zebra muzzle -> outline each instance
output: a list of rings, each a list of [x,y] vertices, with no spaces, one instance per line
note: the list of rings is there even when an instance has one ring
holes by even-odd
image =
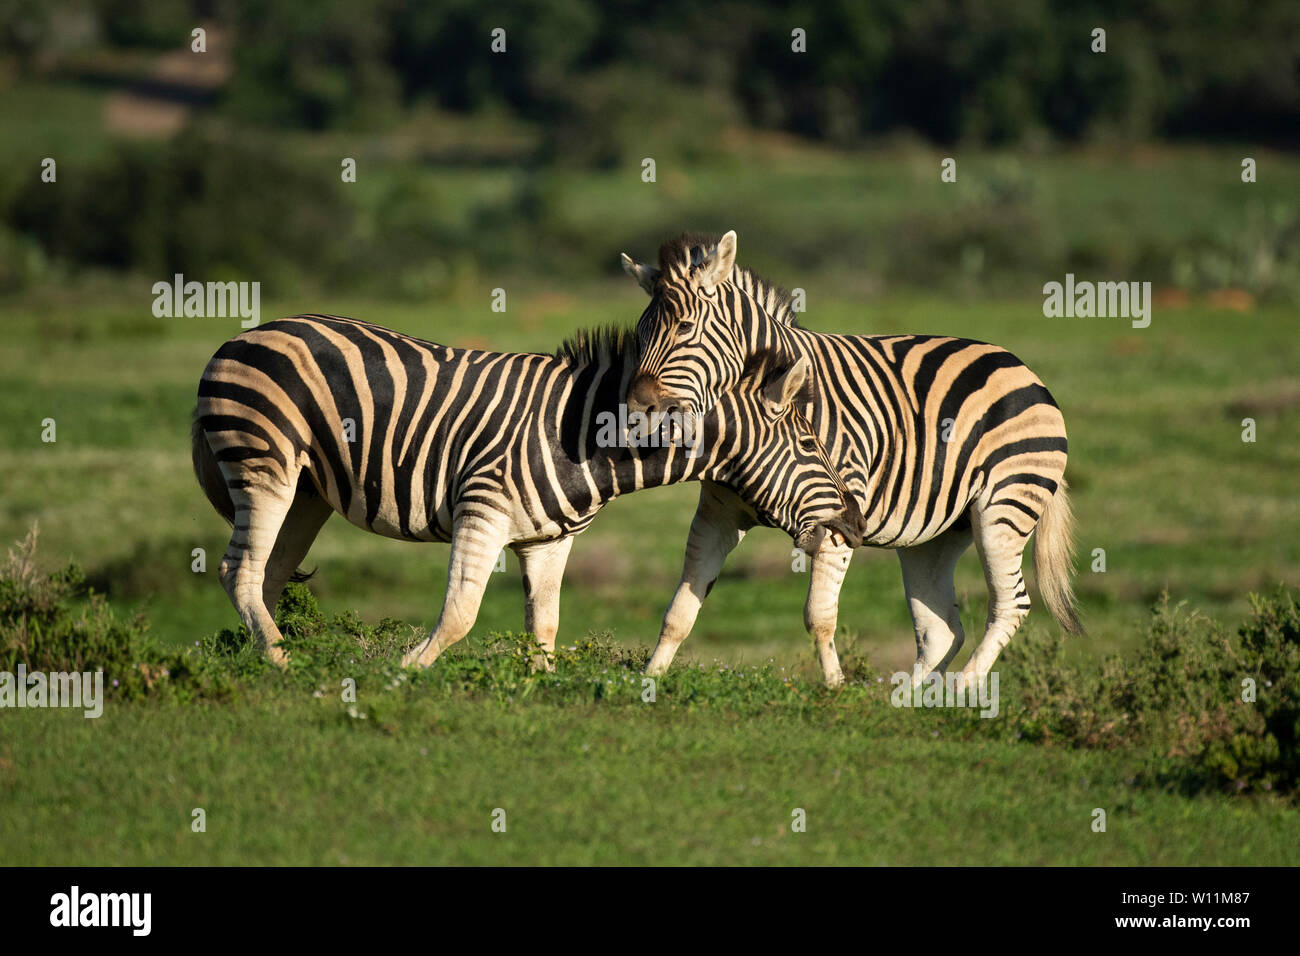
[[[838,545],[845,545],[855,549],[861,546],[863,538],[863,530],[860,526],[856,527],[846,522],[837,521],[824,526],[831,539],[831,543]]]
[[[845,493],[846,506],[841,518],[828,524],[829,528],[839,534],[850,547],[857,548],[861,546],[868,529],[867,522],[859,507],[855,498],[851,494]]]
[[[827,534],[827,528],[823,525],[817,524],[799,533],[795,540],[795,545],[806,554],[811,557],[819,552]]]
[[[642,414],[648,414],[660,409],[664,403],[663,398],[662,387],[656,375],[640,374],[633,380],[627,392],[626,403],[629,412],[638,412]]]
[[[867,529],[865,519],[853,498],[849,497],[844,510],[837,516],[827,521],[820,522],[804,530],[796,536],[794,544],[810,556],[815,555],[828,543],[835,545],[846,545],[855,549],[861,546]]]

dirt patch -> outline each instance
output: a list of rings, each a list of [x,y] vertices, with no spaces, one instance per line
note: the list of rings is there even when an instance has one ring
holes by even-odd
[[[173,136],[184,126],[195,107],[212,99],[231,74],[228,34],[218,29],[206,25],[206,52],[194,52],[189,46],[160,55],[146,79],[127,89],[113,93],[106,98],[103,121],[106,129],[115,134],[132,138],[163,139]]]
[[[1229,288],[1210,291],[1207,295],[1206,300],[1208,305],[1213,308],[1248,313],[1253,311],[1255,307],[1255,299],[1252,294],[1242,289]]]
[[[1300,410],[1300,385],[1288,384],[1278,385],[1271,391],[1239,398],[1227,404],[1226,411],[1232,418],[1247,417],[1259,417],[1280,416]]]

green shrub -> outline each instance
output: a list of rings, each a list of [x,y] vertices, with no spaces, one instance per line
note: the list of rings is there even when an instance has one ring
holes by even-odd
[[[1169,604],[1166,594],[1154,608],[1140,646],[1133,654],[1108,656],[1098,668],[1083,669],[1062,663],[1061,643],[1038,632],[1010,645],[1003,660],[1008,685],[1017,688],[1008,704],[1006,728],[1025,739],[1096,748],[1141,747],[1152,755],[1152,775],[1192,788],[1213,787],[1231,790],[1295,791],[1300,783],[1300,703],[1300,616],[1292,595],[1281,589],[1271,598],[1250,596],[1255,615],[1231,635],[1217,623]]]
[[[140,698],[173,681],[184,681],[188,670],[181,655],[158,648],[147,634],[148,624],[142,613],[121,621],[101,596],[87,588],[83,574],[75,562],[46,575],[37,570],[34,559],[38,528],[34,527],[17,549],[10,549],[6,563],[0,571],[0,670],[14,673],[21,662],[29,672],[91,672],[103,670],[106,696],[121,699]]]

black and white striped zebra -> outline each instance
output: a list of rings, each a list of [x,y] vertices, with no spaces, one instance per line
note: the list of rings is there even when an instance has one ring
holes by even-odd
[[[526,602],[525,625],[548,653],[555,645],[561,579],[573,539],[609,500],[622,493],[684,480],[708,480],[747,500],[750,518],[784,528],[811,554],[829,531],[860,540],[861,515],[799,408],[807,397],[809,363],[759,353],[703,422],[694,447],[601,447],[595,422],[617,408],[637,366],[633,336],[612,330],[581,334],[552,355],[499,353],[444,347],[356,320],[310,314],[273,322],[233,337],[218,350],[201,375],[192,438],[195,472],[210,502],[234,527],[219,577],[244,623],[274,661],[285,663],[272,613],[281,593],[329,515],[337,511],[358,527],[401,540],[451,542],[446,600],[434,632],[402,662],[428,665],[472,628],[490,572],[504,546],[511,546],[520,559]]]
[[[871,336],[822,334],[799,327],[787,293],[735,264],[736,234],[732,231],[720,238],[686,235],[661,247],[657,268],[623,257],[624,268],[652,298],[636,326],[642,359],[628,395],[629,409],[703,413],[736,380],[748,356],[764,348],[811,360],[819,393],[805,411],[859,503],[868,526],[863,544],[897,549],[917,640],[914,686],[934,671],[945,672],[965,640],[952,583],[958,557],[975,541],[989,589],[988,628],[962,673],[974,678],[986,674],[1031,607],[1021,568],[1027,540],[1036,531],[1035,560],[1039,589],[1049,610],[1067,631],[1080,631],[1071,584],[1072,521],[1064,476],[1068,444],[1061,412],[1042,382],[1017,358],[997,346],[960,338],[920,335]],[[702,493],[687,549],[682,579],[668,612],[648,671],[664,670],[687,635],[727,553],[743,538],[747,520],[730,494]],[[834,643],[839,591],[851,557],[851,543],[829,540],[814,558],[804,621],[815,640],[826,681],[843,681]]]

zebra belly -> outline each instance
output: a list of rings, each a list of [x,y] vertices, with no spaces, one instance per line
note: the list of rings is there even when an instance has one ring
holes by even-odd
[[[969,523],[969,509],[979,492],[977,479],[972,485],[972,476],[968,473],[953,477],[939,488],[927,487],[922,475],[896,476],[882,489],[874,489],[880,496],[871,510],[866,509],[869,530],[863,542],[866,546],[897,548],[924,544],[963,522]],[[914,486],[918,486],[916,501],[910,499]]]
[[[970,528],[969,503],[959,510],[936,521],[932,520],[922,527],[909,527],[898,521],[890,521],[873,533],[864,538],[863,545],[873,547],[902,548],[923,544],[954,528]]]
[[[327,482],[321,480],[313,467],[305,469],[310,475],[316,489],[335,510],[352,524],[362,529],[393,539],[411,541],[451,541],[450,511],[439,501],[430,520],[426,501],[421,507],[408,507],[405,528],[393,486],[385,486],[366,488],[359,483],[353,487],[347,506]],[[413,492],[407,496],[407,501],[419,501],[423,499],[422,488],[420,493]]]

